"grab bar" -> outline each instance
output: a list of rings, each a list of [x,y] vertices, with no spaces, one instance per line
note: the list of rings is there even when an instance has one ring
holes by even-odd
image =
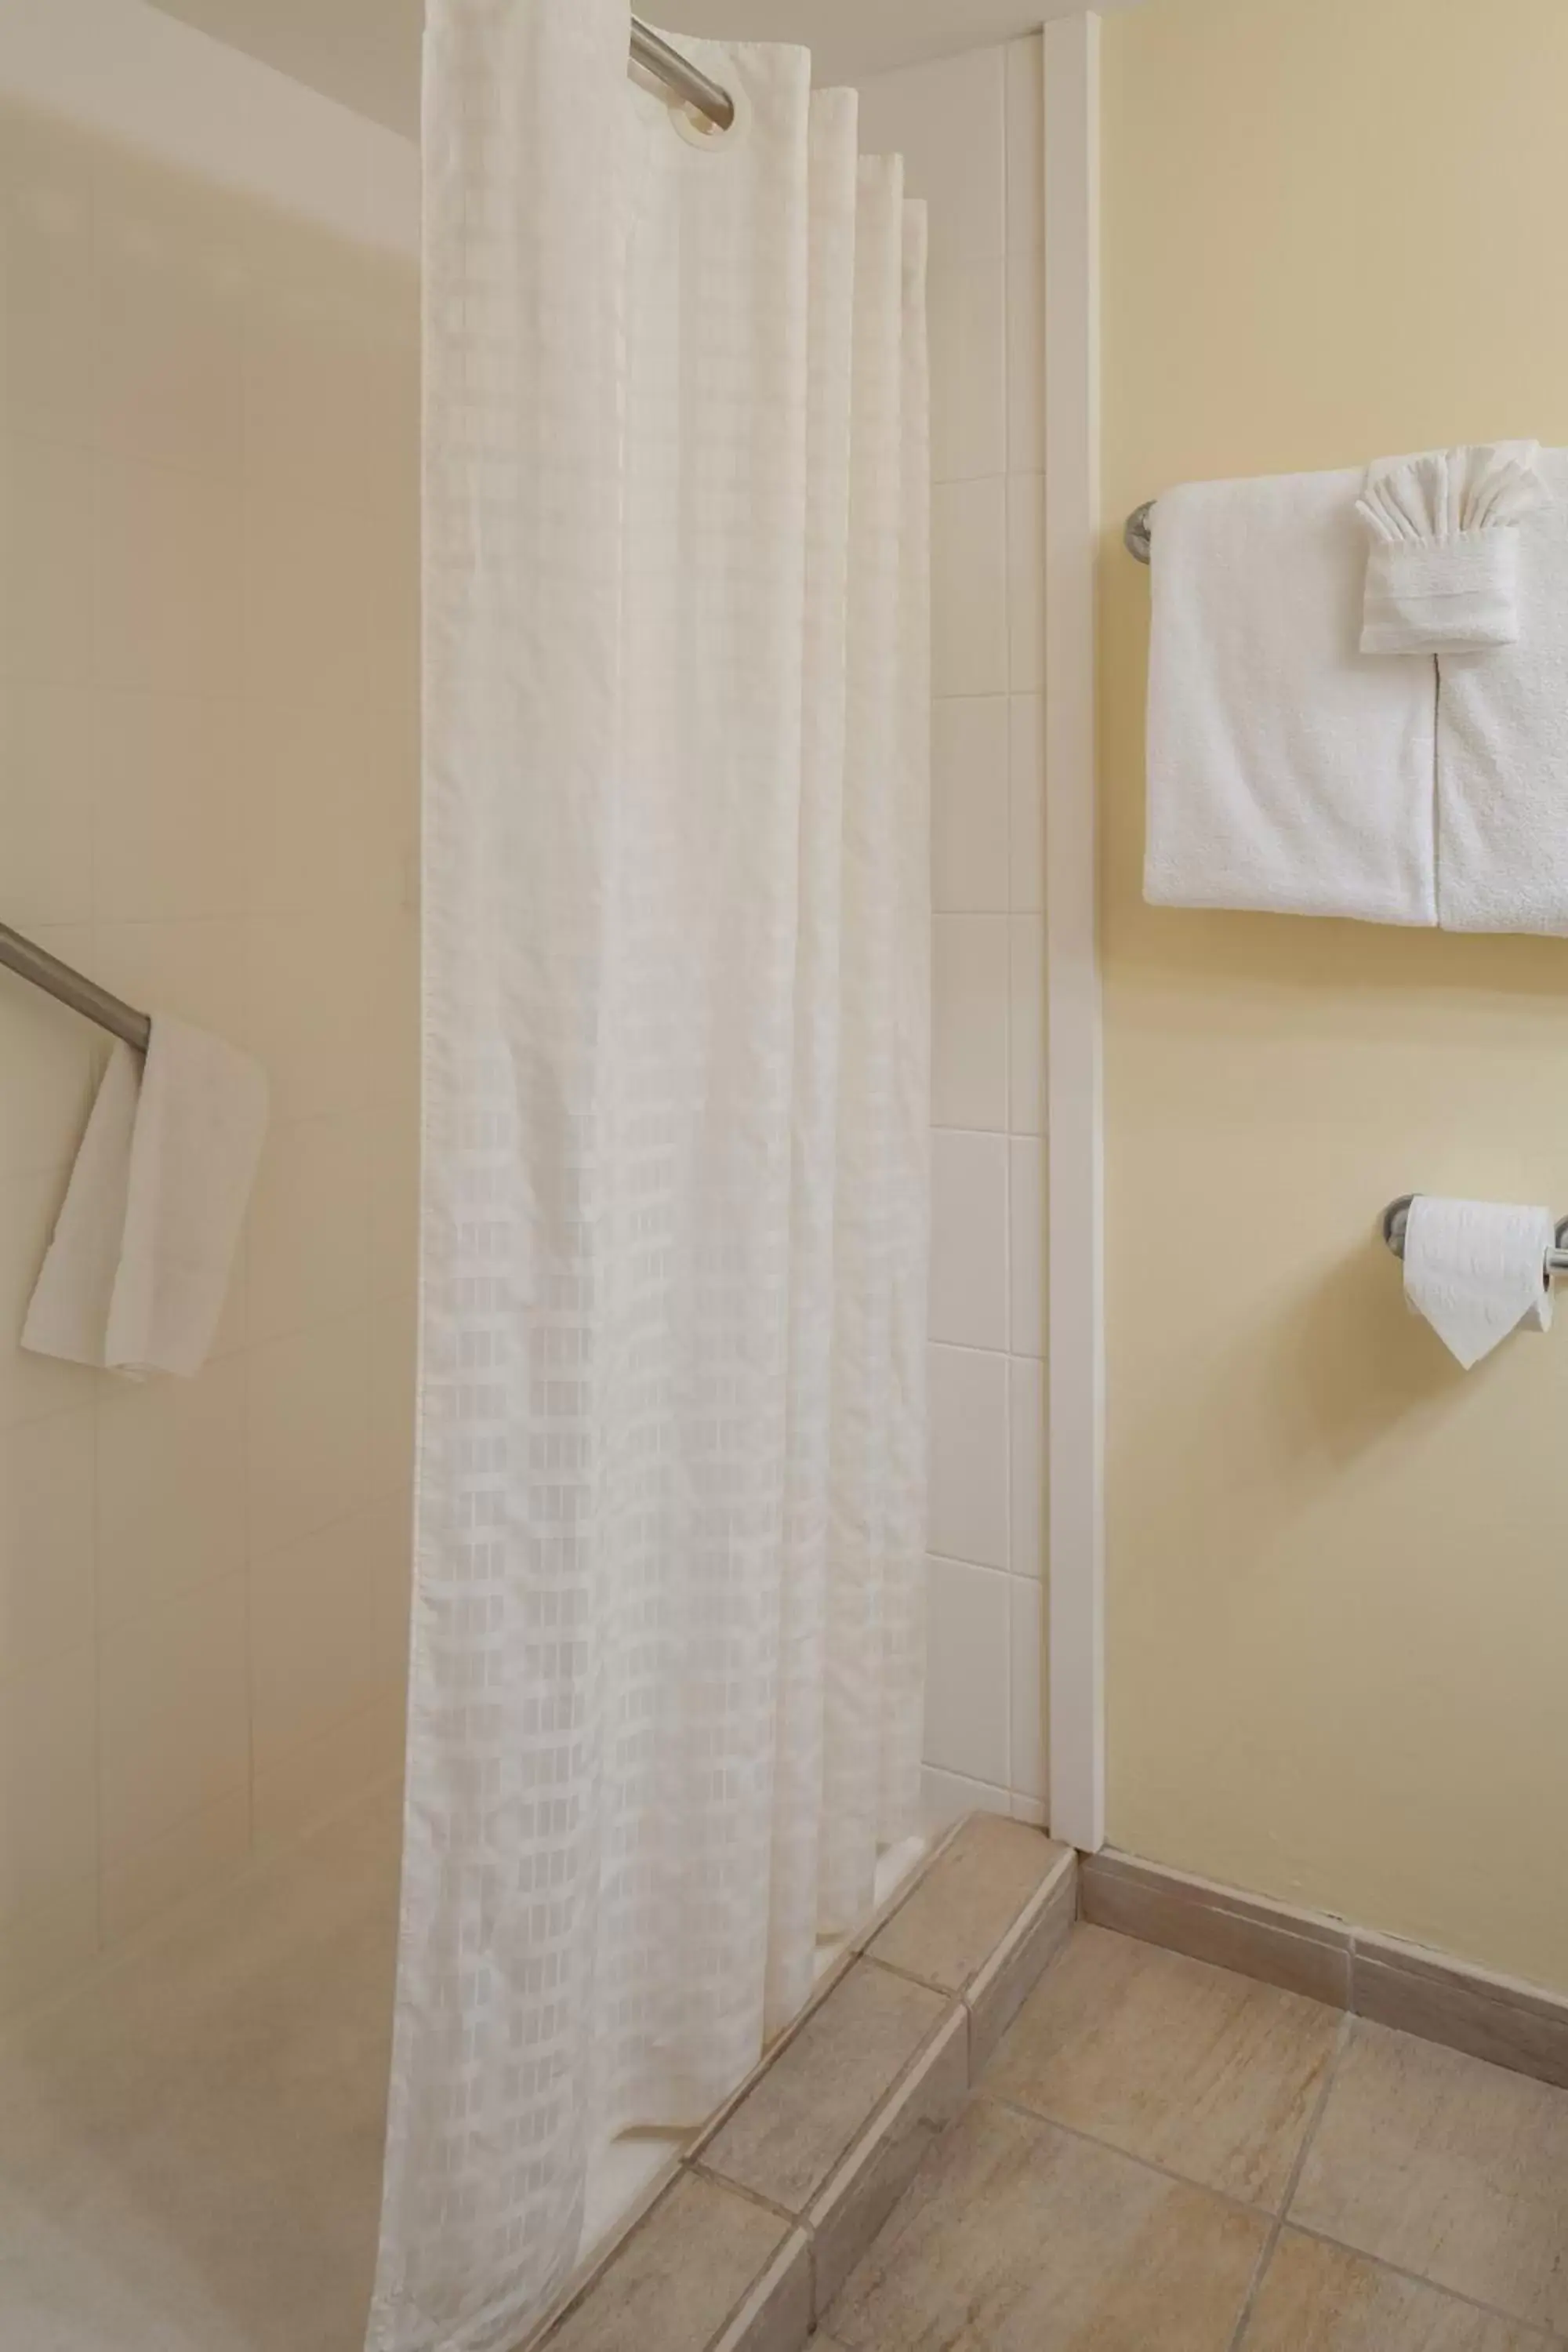
[[[0,923],[0,962],[76,1012],[96,1023],[137,1051],[145,1054],[151,1034],[150,1018],[8,926]]]

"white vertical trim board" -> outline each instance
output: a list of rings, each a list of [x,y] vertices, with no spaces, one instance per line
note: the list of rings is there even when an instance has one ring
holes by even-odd
[[[1099,16],[1087,10],[1047,23],[1044,30],[1045,505],[1045,752],[1047,1060],[1048,1617],[1050,1830],[1057,1836],[1091,1853],[1104,1844],[1104,1757],[1102,1127],[1100,970],[1097,934],[1095,573],[1099,494]]]

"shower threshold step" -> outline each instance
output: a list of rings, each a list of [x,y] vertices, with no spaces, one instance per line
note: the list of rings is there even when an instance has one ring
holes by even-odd
[[[1033,1827],[978,1813],[963,1820],[857,1938],[741,2089],[693,2139],[668,2181],[529,2341],[529,2352],[798,2352],[901,2197],[933,2142],[954,2119],[1009,2024],[1073,1926],[1077,1906],[1077,1855]]]

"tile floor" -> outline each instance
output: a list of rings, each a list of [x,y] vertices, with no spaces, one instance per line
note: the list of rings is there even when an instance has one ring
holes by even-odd
[[[1568,2345],[1568,2092],[1103,1928],[1080,1925],[1026,2003],[956,2122],[936,2147],[826,2316],[816,2352],[1540,2352]]]

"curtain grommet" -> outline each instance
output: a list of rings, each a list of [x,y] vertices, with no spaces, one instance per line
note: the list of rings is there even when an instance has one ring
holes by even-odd
[[[719,127],[687,101],[673,100],[668,108],[668,117],[674,130],[689,145],[700,152],[716,153],[727,151],[742,142],[750,131],[752,117],[751,101],[743,83],[731,60],[718,78],[731,99],[733,111],[730,124]]]

